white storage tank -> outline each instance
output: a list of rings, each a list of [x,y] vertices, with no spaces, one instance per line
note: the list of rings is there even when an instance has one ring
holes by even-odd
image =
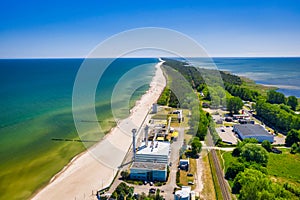
[[[191,187],[187,186],[182,186],[182,189],[175,192],[174,199],[177,200],[190,200],[190,197]]]

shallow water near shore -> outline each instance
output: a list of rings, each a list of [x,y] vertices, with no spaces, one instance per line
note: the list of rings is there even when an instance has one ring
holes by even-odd
[[[71,109],[73,84],[78,70],[83,60],[79,59],[18,59],[16,60],[0,60],[0,91],[1,97],[0,101],[1,105],[0,112],[0,158],[2,162],[0,166],[0,199],[25,199],[30,197],[36,189],[44,185],[77,154],[85,150],[85,148],[82,143],[77,141],[79,138],[76,132]],[[102,87],[97,89],[96,100],[96,109],[99,122],[104,132],[108,132],[115,124],[111,111],[110,99],[114,85],[123,74],[137,66],[145,64],[142,69],[126,83],[126,87],[129,91],[139,79],[150,83],[155,71],[154,65],[159,61],[156,59],[146,58],[148,59],[119,59],[113,62],[105,72],[100,81]],[[150,86],[145,85],[137,89],[131,98],[130,106],[133,106],[135,101],[141,97]],[[52,140],[55,139],[68,139],[66,140]],[[91,142],[90,146],[96,143]]]

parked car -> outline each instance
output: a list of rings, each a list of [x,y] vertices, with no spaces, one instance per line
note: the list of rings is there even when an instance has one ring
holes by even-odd
[[[155,188],[150,188],[149,191],[149,193],[155,194],[156,190]]]
[[[188,185],[194,185],[194,184],[191,180],[190,182],[189,180]]]
[[[188,173],[187,176],[192,177],[194,175],[192,173]]]

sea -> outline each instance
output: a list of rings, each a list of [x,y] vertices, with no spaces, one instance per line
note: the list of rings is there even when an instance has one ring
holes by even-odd
[[[38,188],[42,187],[75,156],[86,149],[79,141],[79,137],[74,124],[72,112],[72,95],[75,78],[85,59],[0,59],[0,167],[0,199],[28,199]],[[95,96],[97,117],[104,131],[102,136],[112,128],[115,124],[111,106],[111,97],[118,82],[121,78],[124,88],[118,95],[118,101],[124,102],[130,98],[130,107],[147,91],[152,78],[155,72],[155,66],[158,62],[158,58],[120,58],[113,61],[106,69],[99,82]],[[213,62],[193,57],[192,64],[202,67],[209,67],[213,65],[222,70],[253,79],[257,83],[277,86],[286,96],[293,95],[300,97],[300,58],[213,58]],[[104,68],[108,60],[98,59],[96,63],[100,70]],[[126,117],[129,113],[122,105],[119,109],[122,117]],[[127,94],[132,94],[132,90],[136,90],[129,98]],[[123,80],[125,74],[127,78]]]
[[[300,57],[261,57],[257,58],[251,57],[243,58],[241,57],[237,58],[231,57],[233,58],[220,58],[216,57],[211,59],[201,58],[194,58],[188,59],[192,64],[199,67],[212,68],[230,72],[237,75],[242,76],[249,78],[253,80],[259,84],[268,85],[277,87],[279,92],[280,92],[287,96],[293,96],[300,97]]]
[[[0,190],[0,199],[28,199],[34,191],[44,185],[76,155],[85,150],[86,146],[81,143],[74,124],[72,112],[72,93],[77,73],[84,63],[89,63],[81,59],[0,59],[0,66]],[[155,66],[158,62],[157,58],[121,58],[117,59],[93,59],[93,70],[105,70],[99,81],[95,95],[95,106],[99,123],[103,131],[98,138],[99,139],[115,125],[113,114],[111,110],[111,98],[118,81],[122,80],[123,89],[118,94],[118,101],[130,103],[119,108],[122,112],[117,117],[124,118],[129,115],[129,110],[140,97],[149,89],[149,85],[155,72]],[[98,141],[90,142],[90,147]],[[87,74],[93,76],[97,71]],[[92,105],[84,105],[87,109]],[[91,77],[86,77],[87,83]],[[131,97],[125,94],[132,94]]]

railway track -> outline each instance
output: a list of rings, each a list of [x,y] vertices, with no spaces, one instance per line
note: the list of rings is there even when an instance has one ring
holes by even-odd
[[[227,186],[226,180],[225,180],[222,168],[221,167],[219,160],[216,153],[215,149],[211,149],[210,154],[211,152],[213,162],[216,170],[216,172],[218,183],[220,187],[223,199],[226,200],[231,200],[231,194]],[[214,146],[214,145],[210,132],[207,135],[208,141],[208,145],[210,146]]]

